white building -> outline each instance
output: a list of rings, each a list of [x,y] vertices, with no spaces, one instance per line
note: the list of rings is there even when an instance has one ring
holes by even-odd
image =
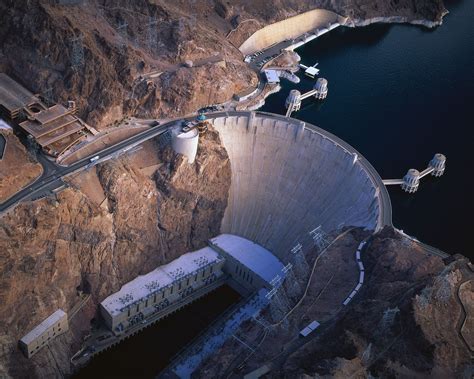
[[[225,259],[224,271],[233,279],[250,291],[264,287],[269,289],[273,286],[271,283],[278,275],[283,281],[283,265],[276,256],[261,246],[249,240],[235,235],[227,234],[222,234],[210,240],[211,247],[217,250]]]
[[[106,298],[101,304],[100,309],[108,327],[116,333],[120,333],[132,326],[143,321],[148,317],[152,317],[176,303],[185,301],[196,290],[211,284],[218,278],[223,275],[222,270],[224,259],[210,247],[206,247],[197,251],[185,254],[170,263],[159,267],[147,274],[138,277],[124,285],[119,291]]]
[[[27,334],[19,340],[19,345],[24,354],[29,358],[35,354],[50,341],[59,335],[62,334],[68,330],[68,321],[67,314],[62,310],[60,309],[56,311],[43,321]]]
[[[278,72],[275,70],[264,70],[265,75],[268,83],[271,84],[275,84],[280,82],[280,80]]]

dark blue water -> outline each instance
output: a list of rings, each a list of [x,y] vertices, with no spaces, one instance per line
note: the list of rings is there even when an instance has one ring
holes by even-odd
[[[337,135],[358,149],[374,166],[383,178],[401,178],[410,167],[424,169],[434,154],[440,152],[447,156],[447,170],[442,178],[429,177],[422,180],[419,191],[411,196],[397,187],[389,187],[393,210],[394,225],[425,242],[451,253],[460,253],[473,257],[471,235],[474,231],[474,191],[472,167],[474,163],[472,131],[474,114],[474,1],[446,2],[450,14],[444,18],[444,25],[433,30],[409,25],[375,25],[359,29],[339,28],[297,50],[304,64],[319,62],[320,75],[329,80],[329,96],[322,104],[309,99],[305,100],[301,109],[293,117],[312,123]],[[270,97],[262,110],[283,114],[285,99],[290,89],[296,88],[305,93],[315,83],[301,74],[302,82],[296,85],[288,82],[282,82],[282,91]]]

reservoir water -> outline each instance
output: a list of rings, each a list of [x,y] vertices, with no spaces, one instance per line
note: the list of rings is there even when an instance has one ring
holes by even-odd
[[[450,12],[445,18],[442,26],[432,30],[418,26],[378,24],[362,28],[339,28],[305,45],[297,50],[302,59],[301,63],[309,65],[319,62],[320,76],[329,80],[329,92],[327,100],[318,103],[311,99],[304,100],[300,112],[293,113],[293,117],[316,125],[337,135],[358,149],[376,168],[383,179],[401,178],[409,168],[424,169],[434,154],[440,152],[447,156],[446,174],[440,178],[428,177],[422,180],[418,192],[413,195],[404,192],[398,187],[389,187],[393,210],[393,222],[396,227],[425,242],[442,249],[451,254],[461,253],[472,258],[474,254],[470,238],[474,225],[474,180],[472,174],[474,159],[473,139],[474,115],[474,29],[471,22],[474,17],[474,1],[446,1],[446,6]],[[284,114],[284,101],[290,90],[295,88],[304,93],[316,82],[300,73],[301,81],[298,85],[282,80],[282,90],[268,98],[262,110]]]

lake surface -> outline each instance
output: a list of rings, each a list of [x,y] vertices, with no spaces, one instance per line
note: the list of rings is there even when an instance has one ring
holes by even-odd
[[[459,253],[474,257],[470,235],[474,230],[474,189],[472,171],[474,163],[474,146],[472,129],[474,125],[474,30],[472,24],[474,16],[474,1],[445,2],[450,11],[441,27],[431,30],[418,26],[378,24],[362,28],[339,28],[298,49],[303,64],[310,65],[319,62],[320,76],[329,80],[329,94],[325,101],[304,100],[300,112],[293,113],[293,117],[316,125],[337,135],[358,149],[374,166],[384,179],[403,177],[409,168],[424,169],[435,153],[440,152],[447,156],[447,168],[444,176],[437,178],[430,176],[422,179],[418,193],[412,194],[404,193],[399,186],[389,188],[393,210],[393,222],[396,227],[425,242],[442,249],[451,254]],[[281,91],[269,97],[262,111],[285,114],[284,101],[290,90],[295,88],[304,93],[316,82],[300,73],[301,83],[295,84],[283,81]]]

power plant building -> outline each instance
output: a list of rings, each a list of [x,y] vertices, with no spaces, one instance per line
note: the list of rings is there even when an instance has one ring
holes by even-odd
[[[20,349],[22,350],[26,357],[30,358],[49,342],[60,334],[62,334],[68,330],[68,320],[67,315],[63,310],[59,309],[52,314],[22,338],[19,342]]]
[[[107,326],[115,333],[120,333],[132,326],[143,321],[147,317],[151,317],[175,303],[184,300],[196,290],[209,285],[223,275],[222,268],[224,264],[224,259],[210,247],[206,247],[197,251],[185,254],[170,263],[159,267],[147,274],[138,277],[124,285],[119,291],[106,298],[101,304],[100,309]]]
[[[249,240],[235,235],[227,234],[222,234],[210,240],[210,246],[217,250],[225,259],[224,271],[233,279],[250,291],[261,288],[271,289],[273,280],[278,277],[283,278],[283,265],[276,256],[266,249],[259,245]]]

